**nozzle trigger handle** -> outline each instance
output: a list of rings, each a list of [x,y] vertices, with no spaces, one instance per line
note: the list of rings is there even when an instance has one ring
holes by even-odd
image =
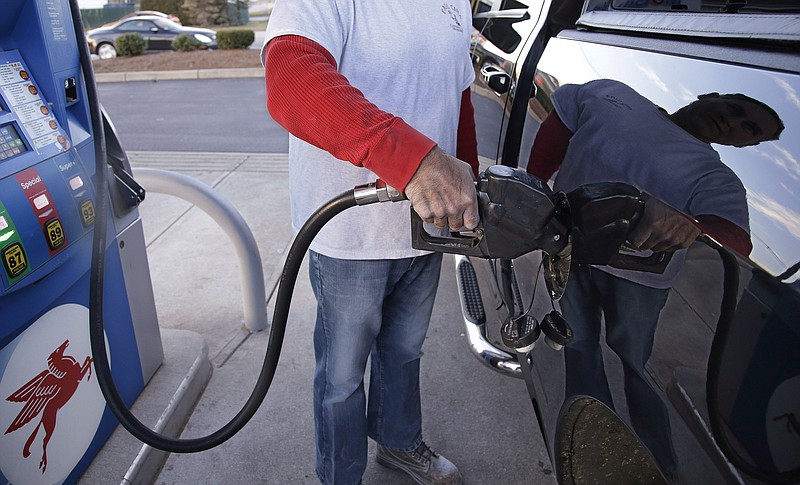
[[[472,236],[451,232],[449,236],[434,236],[429,234],[424,228],[424,222],[412,207],[411,212],[412,247],[415,249],[466,255],[471,256],[481,255],[478,247],[483,238],[483,231],[477,228]]]

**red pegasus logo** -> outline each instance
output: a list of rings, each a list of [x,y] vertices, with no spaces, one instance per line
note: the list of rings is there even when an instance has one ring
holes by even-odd
[[[23,408],[6,431],[6,435],[24,426],[41,413],[41,418],[35,429],[26,442],[22,453],[25,458],[31,456],[30,448],[38,432],[39,427],[43,426],[45,431],[42,448],[43,452],[39,467],[44,475],[47,465],[47,446],[55,428],[58,411],[71,399],[80,383],[88,372],[88,380],[91,376],[91,366],[92,358],[88,355],[81,366],[74,357],[63,355],[69,344],[69,340],[65,340],[62,344],[51,353],[47,362],[47,368],[8,397],[6,401],[26,403]]]

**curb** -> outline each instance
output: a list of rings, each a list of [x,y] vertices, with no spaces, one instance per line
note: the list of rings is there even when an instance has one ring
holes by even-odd
[[[96,83],[140,81],[179,80],[202,79],[260,78],[264,78],[264,69],[260,68],[242,68],[220,69],[190,70],[156,71],[130,72],[108,73],[95,73],[95,79]]]
[[[212,367],[208,354],[208,348],[204,345],[191,367],[153,429],[154,432],[173,438],[179,437],[185,425],[192,413],[195,405],[211,377]],[[156,449],[144,443],[122,480],[120,485],[154,483],[170,453]]]
[[[196,332],[162,327],[161,332],[165,358],[130,409],[138,420],[157,433],[174,438],[179,437],[212,376],[213,368],[205,338]],[[141,443],[120,425],[113,432],[78,481],[79,485],[110,484],[115,482],[121,485],[141,485],[154,483],[170,454]]]

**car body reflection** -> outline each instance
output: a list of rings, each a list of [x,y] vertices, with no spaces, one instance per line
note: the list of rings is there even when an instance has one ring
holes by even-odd
[[[560,84],[579,84],[601,77],[615,79],[626,84],[670,113],[706,92],[747,93],[775,109],[786,127],[786,132],[778,141],[744,149],[726,146],[716,146],[721,158],[743,181],[747,189],[754,249],[751,258],[760,266],[777,276],[800,259],[800,195],[789,182],[800,180],[800,164],[797,157],[800,152],[800,107],[796,75],[756,69],[747,69],[655,53],[556,39],[541,60],[539,70],[558,79]],[[543,92],[553,92],[546,86],[539,86]],[[559,59],[571,59],[568,64]],[[627,69],[619,69],[618,65],[625,65]]]

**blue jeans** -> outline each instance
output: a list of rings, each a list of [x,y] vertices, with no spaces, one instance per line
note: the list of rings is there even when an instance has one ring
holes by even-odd
[[[633,428],[654,456],[663,471],[676,472],[677,463],[673,447],[667,408],[645,374],[645,365],[652,353],[654,336],[660,313],[666,302],[670,290],[651,288],[617,277],[583,264],[573,264],[561,305],[564,315],[574,332],[574,340],[565,348],[566,384],[566,396],[587,395],[598,399],[614,409],[603,365],[603,359],[600,346],[601,314],[605,318],[606,343],[619,357],[623,367],[625,395]]]
[[[314,409],[317,456],[316,473],[323,484],[357,484],[367,466],[367,436],[390,449],[413,450],[422,442],[419,376],[422,347],[428,327],[438,284],[442,258],[441,254],[394,260],[345,260],[327,257],[311,251],[310,256],[310,279],[317,301],[317,313],[314,340],[316,363],[314,382]],[[371,357],[368,406],[364,386],[367,357]]]

